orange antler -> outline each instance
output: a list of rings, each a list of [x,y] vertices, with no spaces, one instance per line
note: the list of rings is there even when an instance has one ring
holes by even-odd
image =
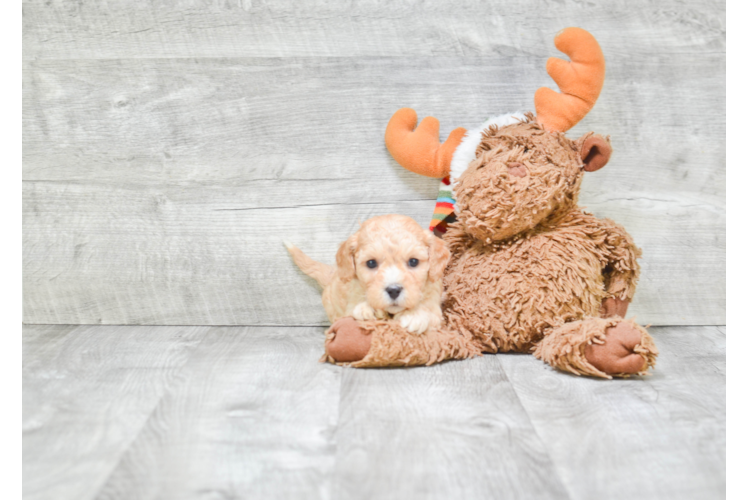
[[[402,166],[418,174],[438,178],[442,178],[448,176],[453,153],[461,141],[466,132],[465,128],[458,128],[452,131],[447,140],[441,145],[439,141],[439,121],[433,117],[426,117],[416,129],[417,115],[413,109],[407,108],[401,108],[391,117],[385,132],[385,143],[393,158]]]
[[[583,29],[572,27],[561,31],[554,40],[556,48],[570,57],[571,62],[552,57],[548,59],[546,67],[548,73],[560,88],[561,94],[545,87],[538,89],[535,95],[535,105],[537,113],[537,121],[549,130],[566,131],[580,121],[592,108],[602,88],[605,74],[605,61],[601,48],[593,36]]]

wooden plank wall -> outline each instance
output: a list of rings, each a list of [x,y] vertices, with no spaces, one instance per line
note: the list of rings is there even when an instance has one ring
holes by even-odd
[[[354,231],[359,221],[378,214],[404,213],[427,225],[438,183],[406,171],[392,161],[383,144],[383,131],[392,112],[404,105],[441,119],[443,138],[455,126],[473,127],[492,114],[531,108],[535,88],[553,83],[544,71],[545,58],[557,54],[551,40],[563,26],[582,26],[596,35],[608,59],[607,82],[596,107],[569,135],[576,137],[589,130],[611,135],[616,154],[607,168],[586,177],[582,203],[596,214],[620,221],[644,250],[642,280],[631,311],[643,325],[725,324],[725,4],[719,1],[633,0],[448,2],[293,2],[154,0],[93,2],[23,1],[23,186],[24,322],[46,324],[321,325],[326,323],[317,288],[293,266],[280,242],[289,239],[317,259],[331,262],[338,244]]]

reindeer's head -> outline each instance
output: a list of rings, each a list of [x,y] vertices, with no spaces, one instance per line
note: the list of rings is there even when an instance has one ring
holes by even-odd
[[[587,134],[577,141],[570,140],[564,134],[547,131],[528,113],[527,121],[501,127],[491,126],[484,132],[476,153],[476,158],[459,178],[454,191],[460,212],[460,220],[471,235],[483,241],[498,241],[529,229],[548,217],[576,206],[583,172],[601,167],[610,155],[611,149],[607,141],[600,136]]]
[[[563,134],[581,119],[593,106],[601,90],[604,77],[604,59],[600,47],[590,34],[578,28],[568,28],[557,36],[555,42],[558,49],[570,56],[571,62],[550,58],[546,68],[561,90],[561,95],[547,88],[538,89],[535,96],[537,119],[529,112],[524,116],[502,117],[476,131],[454,130],[442,145],[438,140],[438,120],[429,116],[414,130],[417,120],[415,112],[407,108],[400,109],[391,119],[386,132],[386,144],[396,161],[412,171],[434,177],[447,177],[451,174],[455,186],[454,193],[461,220],[470,234],[483,241],[498,241],[533,227],[551,215],[575,206],[583,172],[597,170],[606,164],[612,152],[608,140],[590,132],[574,142]]]

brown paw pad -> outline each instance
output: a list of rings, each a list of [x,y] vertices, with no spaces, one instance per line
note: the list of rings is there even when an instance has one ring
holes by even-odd
[[[586,347],[584,353],[589,363],[599,370],[609,374],[633,374],[642,371],[646,368],[646,359],[634,351],[635,347],[641,342],[641,332],[627,322],[622,322],[606,329],[606,337],[603,344],[592,343]]]
[[[617,316],[624,318],[628,309],[629,301],[616,298],[607,298],[603,300],[601,308],[601,317],[606,318]]]
[[[327,343],[326,350],[327,354],[337,362],[352,362],[361,360],[368,354],[371,344],[371,334],[360,327],[357,321],[350,317],[338,319],[332,326],[330,330],[334,333],[334,337]]]

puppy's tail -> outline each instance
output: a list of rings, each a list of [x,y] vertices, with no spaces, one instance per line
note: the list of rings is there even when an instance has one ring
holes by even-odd
[[[300,270],[317,281],[323,288],[331,282],[335,269],[331,266],[314,260],[309,257],[298,248],[289,242],[283,242],[296,265],[300,268]]]

